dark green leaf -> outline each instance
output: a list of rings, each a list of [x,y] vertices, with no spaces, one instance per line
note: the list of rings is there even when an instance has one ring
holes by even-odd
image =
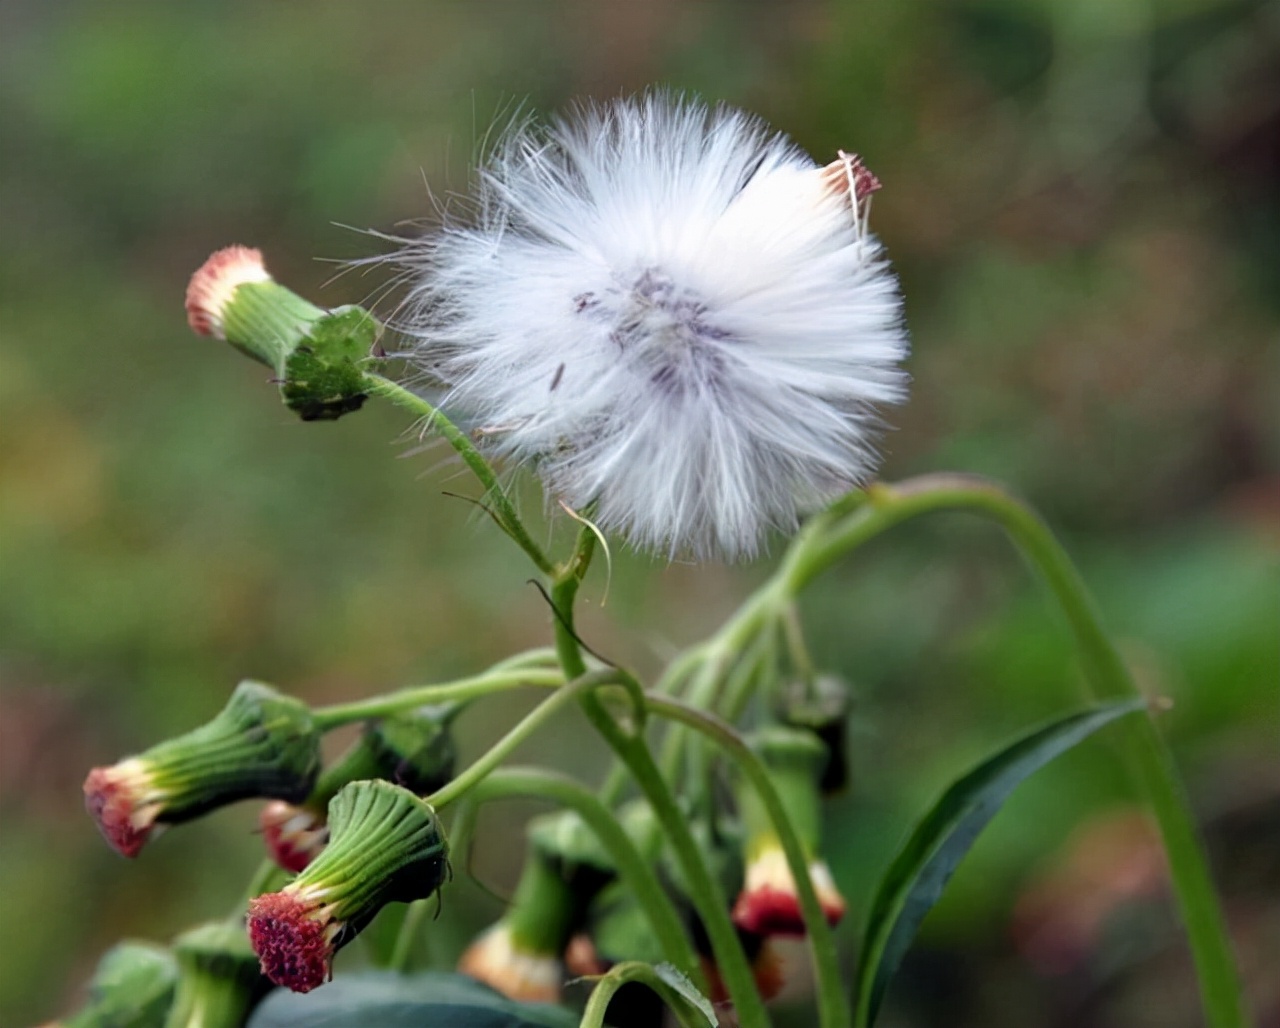
[[[857,1026],[865,1028],[873,1023],[888,984],[926,915],[936,903],[951,877],[980,834],[1017,786],[1034,772],[1115,719],[1142,708],[1143,700],[1126,700],[1064,717],[1022,737],[952,784],[921,821],[895,857],[877,889],[868,920],[857,978]]]
[[[403,975],[390,972],[368,972],[340,976],[332,982],[306,995],[277,990],[257,1009],[246,1028],[429,1028],[437,1026],[452,1028],[577,1028],[578,1018],[562,1008],[541,1004],[519,1004],[467,977],[453,973],[431,972]]]

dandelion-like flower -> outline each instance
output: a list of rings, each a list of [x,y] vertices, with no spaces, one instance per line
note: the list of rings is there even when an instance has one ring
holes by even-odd
[[[823,167],[750,115],[658,93],[584,110],[543,132],[524,124],[512,130],[480,175],[474,223],[447,222],[441,231],[409,246],[401,258],[416,276],[406,323],[416,367],[447,388],[446,406],[466,416],[494,453],[535,467],[551,494],[578,510],[594,503],[594,520],[646,550],[732,558],[754,555],[769,529],[791,530],[803,512],[867,479],[875,465],[876,407],[903,398],[906,342],[896,281],[866,223],[868,198],[880,184],[853,155]]]

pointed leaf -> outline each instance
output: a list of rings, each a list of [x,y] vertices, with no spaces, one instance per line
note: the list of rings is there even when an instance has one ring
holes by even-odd
[[[1037,770],[1111,722],[1144,706],[1140,699],[1109,704],[1064,717],[1023,736],[952,784],[924,817],[901,848],[880,883],[869,914],[857,977],[855,1025],[866,1028],[873,1023],[888,984],[924,919],[936,903],[959,864],[1016,787]]]

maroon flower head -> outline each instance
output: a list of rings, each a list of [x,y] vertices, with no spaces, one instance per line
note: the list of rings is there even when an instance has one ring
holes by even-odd
[[[283,891],[263,895],[251,900],[248,915],[248,926],[251,943],[259,958],[263,974],[273,982],[297,992],[306,993],[331,979],[332,961],[335,949],[333,941],[340,927],[319,902],[287,888]]]
[[[308,808],[296,806],[282,801],[274,801],[263,807],[259,817],[259,824],[266,848],[272,860],[281,868],[295,874],[304,870],[328,841],[329,833],[324,818]]]
[[[114,766],[92,768],[83,785],[86,809],[109,844],[125,857],[136,858],[151,834],[162,806],[153,792],[151,779],[144,765],[137,760],[127,760]]]
[[[733,921],[741,930],[762,936],[802,936],[806,933],[795,882],[780,846],[775,844],[762,849],[748,864],[745,884],[735,903],[732,913]],[[825,861],[813,860],[808,867],[809,878],[817,894],[824,915],[829,924],[836,925],[844,914],[847,905],[837,889]]]

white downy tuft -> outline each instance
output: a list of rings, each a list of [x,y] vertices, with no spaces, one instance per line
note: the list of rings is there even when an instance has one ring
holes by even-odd
[[[399,258],[415,277],[406,325],[415,366],[447,389],[445,407],[467,418],[492,453],[532,465],[551,494],[579,511],[594,503],[593,521],[641,548],[675,556],[743,558],[757,554],[768,530],[792,531],[803,512],[868,479],[876,463],[877,406],[903,400],[906,378],[899,366],[907,351],[897,283],[865,223],[869,195],[880,183],[848,154],[824,168],[750,115],[657,93],[582,109],[543,132],[524,124],[512,129],[480,174],[473,219],[409,244]]]

